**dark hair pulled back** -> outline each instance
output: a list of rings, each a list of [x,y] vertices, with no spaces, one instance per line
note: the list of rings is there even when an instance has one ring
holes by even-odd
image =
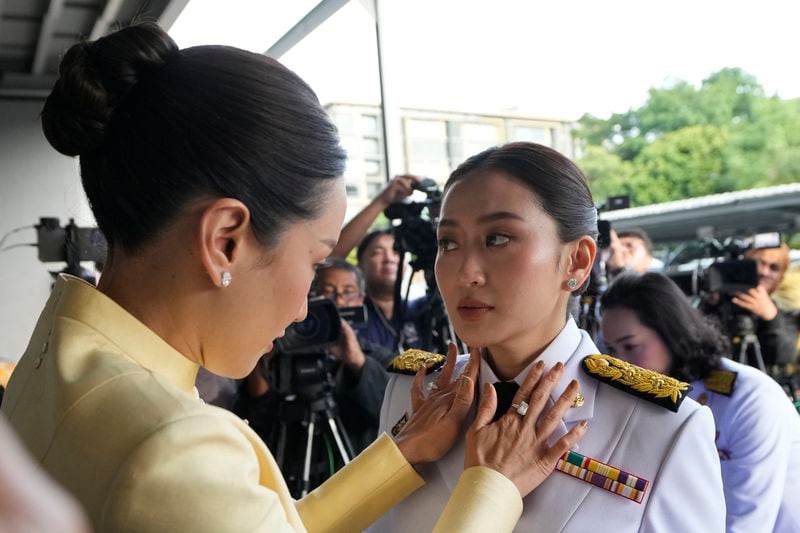
[[[554,149],[539,144],[527,142],[514,142],[497,147],[493,147],[469,158],[454,170],[445,184],[445,193],[456,183],[468,176],[483,172],[501,172],[517,180],[528,188],[535,196],[540,207],[556,222],[559,240],[563,243],[567,243],[586,235],[596,240],[598,235],[597,214],[586,177],[574,163]],[[572,294],[580,294],[588,285],[588,280],[581,289]]]
[[[110,244],[134,251],[151,239],[193,201],[223,197],[237,198],[248,207],[255,236],[264,244],[273,244],[290,222],[317,217],[326,191],[325,182],[343,175],[345,159],[335,128],[308,85],[280,63],[265,56],[226,46],[201,46],[180,50],[173,40],[155,23],[138,23],[95,41],[76,44],[62,58],[59,78],[42,111],[43,132],[53,147],[64,155],[79,156],[83,185],[98,223]]]
[[[692,307],[688,299],[671,279],[659,273],[651,272],[643,274],[629,273],[623,274],[614,280],[600,299],[603,312],[612,309],[627,309],[634,313],[642,324],[656,332],[669,351],[671,358],[671,366],[668,374],[679,379],[690,382],[707,377],[713,369],[718,368],[720,359],[729,353],[730,343],[713,321]]]

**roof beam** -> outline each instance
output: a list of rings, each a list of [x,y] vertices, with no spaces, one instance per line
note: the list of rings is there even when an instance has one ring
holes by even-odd
[[[47,11],[44,16],[40,29],[34,58],[31,71],[35,75],[39,75],[44,74],[48,57],[48,53],[51,46],[56,25],[62,14],[65,0],[50,0]]]
[[[158,24],[166,31],[170,29],[188,4],[190,0],[171,0],[166,7],[165,7],[158,20]]]
[[[322,0],[296,24],[273,44],[264,54],[277,60],[350,1],[348,0]]]
[[[88,40],[93,41],[98,39],[108,33],[110,28],[119,18],[119,13],[124,2],[124,0],[108,0],[101,15],[97,19],[89,36]]]

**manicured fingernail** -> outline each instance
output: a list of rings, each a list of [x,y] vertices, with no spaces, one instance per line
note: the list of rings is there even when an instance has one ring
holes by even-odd
[[[543,360],[539,360],[536,364],[536,368],[539,370],[541,370],[544,366],[544,362]]]
[[[572,379],[569,385],[571,387],[577,386],[578,385],[578,381],[576,379]]]
[[[555,370],[558,371],[559,371],[563,370],[564,366],[562,362],[558,362],[555,366]]]
[[[580,422],[580,426],[585,429],[588,425],[588,421],[586,420],[584,420]]]

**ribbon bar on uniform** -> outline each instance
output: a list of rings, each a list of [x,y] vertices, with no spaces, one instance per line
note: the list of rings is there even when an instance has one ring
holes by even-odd
[[[638,503],[642,503],[649,481],[623,471],[601,462],[568,450],[558,461],[556,469],[564,473],[582,480]]]

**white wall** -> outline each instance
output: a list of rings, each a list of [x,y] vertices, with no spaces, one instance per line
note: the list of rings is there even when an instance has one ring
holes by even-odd
[[[36,224],[41,216],[60,217],[63,226],[71,216],[79,226],[93,226],[94,222],[81,186],[77,160],[60,155],[49,146],[41,131],[39,116],[43,100],[0,100],[0,238],[14,228]],[[47,270],[60,270],[65,265],[56,263],[45,264],[38,261],[35,247],[23,247],[0,252],[0,361],[17,361],[25,349],[39,314],[49,295],[52,279]],[[9,237],[4,246],[16,243],[36,243],[35,229],[28,229]]]

